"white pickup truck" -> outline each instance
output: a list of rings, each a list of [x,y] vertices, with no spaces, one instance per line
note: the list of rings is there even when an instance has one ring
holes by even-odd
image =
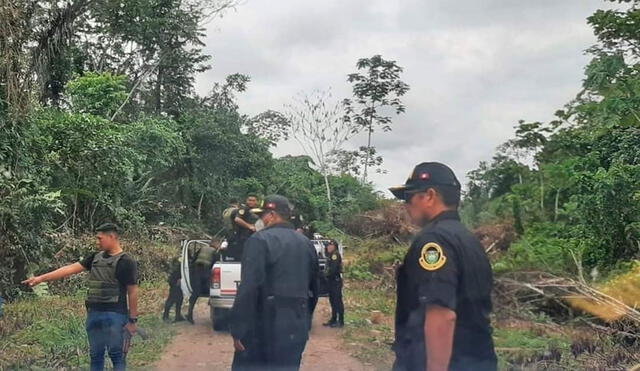
[[[233,305],[241,277],[241,263],[225,256],[224,252],[222,252],[221,259],[212,266],[209,294],[210,315],[214,331],[223,331],[227,329],[227,317],[229,312]],[[189,263],[192,259],[193,252],[197,250],[198,244],[210,244],[211,240],[184,240],[181,242],[182,250],[182,277],[181,284],[183,292],[186,297],[190,296],[192,291],[190,281],[190,269],[192,268]],[[326,281],[323,274],[326,264],[326,246],[330,241],[326,239],[315,239],[312,240],[319,258],[319,296],[328,296],[328,291]],[[343,247],[340,245],[340,253],[343,254]]]

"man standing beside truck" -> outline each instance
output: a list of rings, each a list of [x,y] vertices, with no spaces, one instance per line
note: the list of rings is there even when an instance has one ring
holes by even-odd
[[[266,369],[289,370],[297,370],[308,338],[309,325],[308,308],[310,296],[317,296],[317,286],[318,262],[314,247],[309,239],[294,230],[289,221],[291,210],[288,200],[282,196],[274,195],[266,198],[263,209],[257,210],[266,227],[247,240],[242,261],[241,281],[230,317],[230,331],[233,338],[235,352],[232,370],[262,370]]]
[[[80,262],[68,265],[48,273],[28,279],[22,282],[32,287],[42,283],[61,279],[85,271],[89,271],[88,287],[86,301],[88,315],[86,325],[90,348],[91,371],[104,370],[104,354],[106,349],[112,361],[114,370],[126,370],[126,354],[123,347],[125,329],[132,335],[137,332],[138,301],[138,288],[137,283],[138,275],[137,264],[135,260],[122,250],[119,239],[119,227],[111,223],[102,225],[96,229],[97,235],[98,251],[87,256]]]
[[[193,313],[197,299],[202,296],[207,297],[209,296],[209,292],[211,273],[211,269],[217,258],[217,253],[214,248],[208,245],[200,244],[200,246],[194,253],[192,266],[194,270],[192,276],[191,282],[192,290],[189,302],[188,313],[186,319],[192,324],[194,324]]]

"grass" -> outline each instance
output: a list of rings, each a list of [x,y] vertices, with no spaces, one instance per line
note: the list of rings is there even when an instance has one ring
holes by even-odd
[[[0,369],[22,369],[87,368],[89,363],[88,344],[85,328],[86,315],[82,295],[30,298],[17,301],[6,305],[4,316],[0,323]],[[136,336],[128,358],[128,365],[133,369],[146,369],[161,356],[163,347],[168,343],[175,331],[161,321],[159,312],[165,291],[160,284],[142,284],[140,291],[140,304],[141,312],[139,326],[147,331],[150,338],[144,341]]]
[[[344,334],[344,339],[352,354],[367,366],[380,370],[390,370],[394,357],[390,347],[393,341],[393,314],[395,302],[394,294],[387,290],[376,288],[365,282],[351,281],[346,284],[344,292],[346,323]],[[374,311],[382,312],[377,315]]]
[[[513,317],[512,310],[496,306],[498,320],[494,321],[494,338],[500,370],[584,370],[599,369],[624,370],[640,361],[638,344],[624,344],[624,339],[615,339],[611,335],[599,333],[576,323],[559,324],[541,313],[520,314],[518,318]],[[344,297],[346,309],[346,326],[343,334],[345,342],[352,354],[368,367],[378,370],[390,370],[395,356],[390,348],[394,337],[393,319],[395,308],[395,283],[392,266],[402,259],[405,250],[402,246],[386,243],[380,240],[361,240],[353,242],[345,258],[345,286]]]

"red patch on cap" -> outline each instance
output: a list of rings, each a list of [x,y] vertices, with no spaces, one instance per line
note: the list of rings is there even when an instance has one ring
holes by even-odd
[[[276,209],[276,207],[275,203],[266,203],[268,204],[264,207],[267,208],[272,209]]]
[[[422,180],[429,180],[430,178],[430,174],[428,173],[421,173],[419,177]]]

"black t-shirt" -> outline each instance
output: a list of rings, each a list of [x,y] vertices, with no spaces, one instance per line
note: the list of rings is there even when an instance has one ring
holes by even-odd
[[[116,266],[116,279],[119,281],[120,291],[119,299],[117,303],[86,303],[87,310],[92,311],[107,311],[128,314],[127,295],[127,286],[132,285],[136,285],[138,280],[138,271],[137,262],[127,254],[126,254],[120,258]],[[90,271],[95,256],[98,252],[94,252],[85,257],[80,263],[87,271]],[[104,257],[109,257],[106,253]]]
[[[490,263],[482,246],[476,237],[461,224],[457,212],[447,211],[440,215],[420,232],[410,247],[398,272],[396,323],[396,343],[394,348],[399,355],[408,348],[418,350],[424,349],[424,325],[425,309],[427,305],[438,305],[455,311],[457,316],[455,328],[451,365],[454,370],[457,362],[464,360],[490,361],[496,359],[493,343],[489,315],[492,309],[491,296],[493,281]]]

